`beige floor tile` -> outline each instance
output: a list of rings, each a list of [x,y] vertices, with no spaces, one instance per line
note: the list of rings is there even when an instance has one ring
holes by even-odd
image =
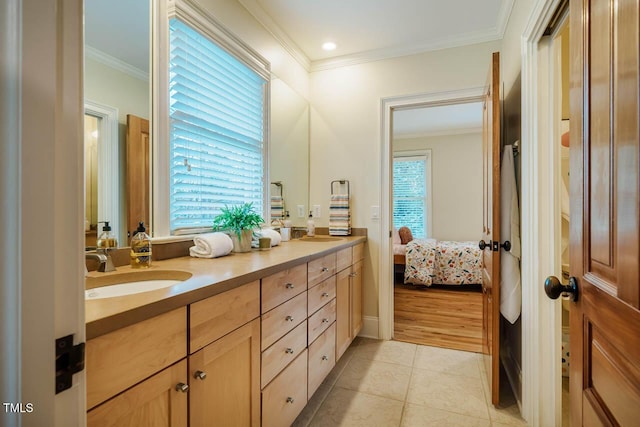
[[[387,341],[364,339],[356,348],[356,352],[355,356],[366,359],[398,364],[411,367],[414,361],[417,345],[413,344],[396,341]]]
[[[487,406],[480,379],[425,370],[414,368],[409,387],[407,402],[449,411],[477,418],[489,419]]]
[[[403,402],[370,395],[340,388],[336,386],[331,391],[317,412],[309,426],[314,427],[336,427],[340,426],[359,427],[396,427],[400,425]]]
[[[479,356],[475,353],[436,347],[418,346],[413,367],[456,375],[470,376],[468,377],[480,378]]]
[[[344,369],[355,353],[355,347],[353,343],[348,347],[344,354],[340,358],[337,362],[335,367],[332,370],[327,376],[323,382],[325,384],[334,385],[339,377],[342,373]]]
[[[404,401],[411,376],[412,368],[405,366],[372,360],[363,359],[356,355],[349,362],[336,383],[336,386],[392,399]]]
[[[488,404],[490,417],[493,422],[495,422],[516,427],[525,426],[528,424],[521,418],[520,411],[518,405],[514,403],[507,407],[501,408],[496,408],[492,405]]]
[[[489,427],[492,423],[487,419],[475,418],[459,414],[430,407],[410,404],[406,404],[404,409],[401,427]]]

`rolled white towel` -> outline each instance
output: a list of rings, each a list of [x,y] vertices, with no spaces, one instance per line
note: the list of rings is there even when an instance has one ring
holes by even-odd
[[[279,245],[282,239],[282,237],[279,232],[273,229],[267,229],[269,228],[260,230],[262,237],[269,237],[271,240],[271,247]]]
[[[214,258],[227,255],[233,250],[233,243],[231,239],[227,234],[220,232],[203,234],[194,237],[194,246],[189,249],[191,257],[208,258]]]

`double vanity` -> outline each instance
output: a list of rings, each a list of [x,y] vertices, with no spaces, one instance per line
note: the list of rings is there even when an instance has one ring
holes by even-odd
[[[123,266],[113,273],[92,272],[87,279],[86,317],[87,321],[86,362],[88,425],[117,425],[226,426],[238,425],[287,426],[293,422],[362,327],[362,268],[366,236],[331,237],[321,236],[316,239],[295,239],[266,251],[254,251],[210,260],[185,257],[154,262],[151,269],[141,272]]]

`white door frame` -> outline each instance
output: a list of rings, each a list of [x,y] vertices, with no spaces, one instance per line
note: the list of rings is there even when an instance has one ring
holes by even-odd
[[[378,335],[379,339],[390,340],[393,336],[394,315],[393,304],[394,293],[393,282],[392,253],[391,247],[392,213],[393,207],[391,197],[392,169],[393,156],[392,149],[392,118],[394,110],[442,105],[457,104],[484,101],[485,87],[477,87],[468,89],[413,95],[391,97],[381,99],[381,191],[380,195],[381,207],[380,230],[382,238],[380,247],[378,308],[379,314],[379,328]]]
[[[557,184],[559,178],[558,149],[553,143],[558,133],[554,115],[558,115],[553,80],[555,56],[550,41],[541,39],[561,0],[543,0],[535,4],[521,40],[522,62],[522,198],[521,202],[522,222],[522,392],[522,416],[532,426],[544,426],[561,425],[561,378],[560,374],[561,318],[561,302],[549,300],[544,293],[542,284],[545,277],[556,274],[557,268],[558,248],[556,241],[560,231],[555,213],[559,211]]]

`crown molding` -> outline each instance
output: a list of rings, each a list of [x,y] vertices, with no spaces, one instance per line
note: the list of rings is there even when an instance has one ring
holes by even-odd
[[[108,66],[137,79],[149,82],[149,73],[146,72],[106,53],[88,45],[85,45],[85,57]]]
[[[498,13],[497,30],[501,40],[505,33],[507,25],[511,15],[515,1],[516,0],[504,0]]]
[[[311,70],[311,61],[303,51],[298,46],[282,29],[271,17],[257,2],[256,0],[238,0],[241,5],[275,38],[285,50],[289,54],[309,73]]]
[[[447,129],[435,131],[428,131],[416,133],[398,134],[393,135],[394,140],[400,140],[415,139],[429,137],[460,135],[469,134],[482,133],[482,127],[473,127],[469,128],[461,128]]]

